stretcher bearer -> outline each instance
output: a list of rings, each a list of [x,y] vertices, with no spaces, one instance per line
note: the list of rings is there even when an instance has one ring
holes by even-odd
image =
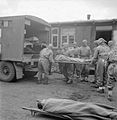
[[[62,70],[63,68],[62,72],[66,79],[66,81],[68,84],[72,83],[73,73],[74,69],[73,68],[73,64],[65,63],[61,63],[62,67],[63,65]],[[62,53],[63,55],[68,56],[70,57],[71,53],[71,51],[69,49],[69,45],[66,43],[63,44]]]
[[[108,53],[110,50],[110,48],[106,45],[105,41],[106,42],[103,38],[100,38],[98,41],[99,45],[95,50],[94,55],[92,61],[93,63],[94,61],[97,62],[96,75],[97,73],[97,83],[98,87],[97,91],[103,93],[105,88],[104,86],[106,83],[104,75],[105,70],[105,66],[107,62],[108,54]]]
[[[117,31],[114,31],[113,34],[113,46],[109,53],[109,57],[108,61],[109,63],[107,72],[108,74],[107,86],[108,90],[108,99],[111,100],[112,100],[112,91],[115,85],[115,81],[117,81]]]
[[[97,85],[97,59],[95,62],[94,60],[92,64],[94,65],[95,69],[94,77],[95,77],[93,82],[91,82],[95,84],[95,87],[99,87]],[[99,44],[98,42],[100,41],[96,40],[94,42],[94,49],[93,50],[95,54],[95,51]]]
[[[110,51],[112,48],[114,43],[111,39],[108,43],[108,46],[110,47]]]
[[[82,45],[79,50],[79,58],[84,59],[90,59],[92,56],[91,50],[89,46],[87,44],[87,40],[83,40],[82,43]],[[81,81],[87,81],[89,73],[89,65],[84,64],[79,66],[82,66],[80,67],[81,71]]]
[[[47,46],[49,47],[43,49],[40,53],[40,56],[38,64],[38,83],[39,85],[42,81],[43,83],[44,84],[48,84],[49,72],[50,62],[54,63],[52,62],[54,62],[53,56],[52,45],[51,44]]]
[[[76,62],[75,66],[75,70],[78,80],[80,77],[80,70],[81,72],[80,68],[80,64],[77,64]],[[79,54],[80,48],[81,47],[77,46],[74,51],[74,56],[75,58],[79,58]]]
[[[61,50],[59,53],[60,54],[65,55],[66,57],[66,53],[68,49],[68,44],[67,43],[63,43]],[[65,77],[66,79],[67,75],[66,77],[66,72],[64,70],[65,63],[59,63],[60,74],[61,72]]]

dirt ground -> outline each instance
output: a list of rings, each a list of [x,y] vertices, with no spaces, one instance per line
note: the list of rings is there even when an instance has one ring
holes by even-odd
[[[114,99],[112,102],[108,101],[106,97],[107,97],[105,92],[105,94],[101,94],[97,93],[95,88],[91,87],[92,85],[91,83],[83,82],[75,82],[72,84],[67,84],[64,82],[64,78],[62,75],[58,74],[54,74],[52,75],[48,85],[42,85],[36,84],[36,82],[37,78],[23,79],[16,81],[18,82],[10,83],[4,82],[0,82],[0,120],[53,120],[56,118],[49,118],[41,116],[36,116],[34,117],[30,115],[30,112],[23,110],[22,111],[22,107],[36,107],[36,101],[37,99],[54,98],[67,98],[76,100],[80,101],[89,102],[95,102],[107,104],[113,106],[117,108],[117,83],[114,89]]]

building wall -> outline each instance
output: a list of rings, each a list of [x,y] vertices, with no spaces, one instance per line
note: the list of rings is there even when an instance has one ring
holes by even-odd
[[[53,28],[58,29],[58,36],[57,34],[58,38],[58,46],[55,48],[60,48],[62,45],[62,41],[65,41],[69,44],[73,44],[71,42],[73,41],[73,43],[75,42],[79,45],[77,46],[81,46],[82,40],[87,39],[85,40],[89,40],[88,41],[89,46],[91,42],[92,44],[92,38],[94,37],[92,37],[94,33],[92,32],[93,28],[92,26],[76,26],[72,25],[74,26],[63,26],[53,27],[51,28],[55,29]],[[51,32],[51,44],[53,40],[53,36]]]
[[[92,51],[94,46],[94,42],[96,39],[96,32],[99,31],[110,31],[117,30],[117,21],[107,21],[109,20],[102,22],[93,22],[89,23],[85,22],[81,24],[82,23],[77,23],[77,24],[73,22],[74,23],[62,23],[52,24],[52,29],[54,28],[58,28],[58,46],[55,48],[60,48],[61,46],[62,41],[60,40],[62,40],[62,36],[63,34],[66,35],[68,34],[69,37],[70,33],[72,34],[70,35],[74,34],[75,42],[77,42],[78,46],[81,46],[82,42],[82,40],[86,39],[87,41],[88,39],[88,45],[91,47]],[[52,40],[52,33],[51,35],[51,42]],[[72,32],[75,31],[74,33]]]

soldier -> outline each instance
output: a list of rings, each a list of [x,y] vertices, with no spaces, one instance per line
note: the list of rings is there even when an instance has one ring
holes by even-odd
[[[107,83],[108,93],[108,98],[111,102],[112,98],[112,91],[114,87],[115,84],[114,84],[117,79],[117,31],[114,31],[113,34],[113,44],[114,44],[112,48],[109,53],[109,57],[108,61],[109,63],[107,71],[108,75]]]
[[[75,70],[78,80],[80,77],[80,70],[81,72],[80,68],[80,64],[77,64],[76,62],[75,66]],[[77,46],[74,51],[74,57],[77,58],[79,57],[79,54],[80,48],[81,47]]]
[[[61,63],[61,66],[63,66],[62,69],[63,69],[62,72],[66,79],[66,81],[68,84],[72,83],[73,73],[73,64],[67,63]],[[66,42],[65,44],[64,42],[62,50],[62,54],[66,56],[72,57],[71,54],[72,56],[71,51],[69,48],[69,46]]]
[[[94,63],[93,64],[95,68],[95,70],[94,77],[95,77],[93,82],[92,83],[96,84],[97,82],[97,61],[93,61]],[[96,40],[94,42],[94,49],[93,50],[95,54],[95,51],[99,44],[97,43],[100,41]],[[94,87],[96,87],[95,85]]]
[[[40,84],[41,83],[43,78],[44,78],[43,84],[48,84],[49,72],[50,62],[54,63],[52,62],[54,62],[53,56],[52,45],[50,45],[52,44],[48,45],[48,47],[41,50],[40,55],[40,56],[38,64],[38,82],[36,83]]]
[[[106,61],[108,57],[108,53],[110,50],[110,48],[106,45],[105,41],[106,42],[103,38],[100,38],[98,41],[99,46],[95,49],[94,55],[92,61],[93,62],[97,62],[96,75],[97,73],[97,84],[98,88],[97,91],[103,93],[105,88],[104,86],[106,81],[105,80],[104,73],[105,69]]]
[[[82,43],[82,45],[79,50],[79,58],[84,59],[90,59],[92,56],[91,50],[89,46],[87,44],[87,40],[83,40]],[[80,67],[81,71],[80,75],[81,73],[81,81],[87,81],[89,73],[89,65],[83,64],[79,66],[82,66]]]
[[[111,39],[108,43],[108,46],[110,47],[110,51],[112,49],[113,45],[113,41]]]

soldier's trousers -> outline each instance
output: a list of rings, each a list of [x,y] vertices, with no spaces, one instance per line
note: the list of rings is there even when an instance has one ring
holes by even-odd
[[[73,64],[65,63],[63,65],[63,71],[62,72],[66,79],[68,80],[73,78],[74,66]]]
[[[115,85],[115,81],[117,80],[117,63],[110,63],[108,67],[107,74],[108,74],[107,85],[108,89],[112,90]]]
[[[84,77],[88,77],[89,73],[89,65],[85,64],[76,64],[76,72],[78,76]]]
[[[49,62],[49,76],[51,74],[52,64],[52,62]]]
[[[44,72],[44,81],[43,82],[47,83],[48,82],[49,72],[49,66],[50,68],[49,60],[45,58],[46,59],[40,59],[38,63],[38,80],[39,82],[42,81],[42,75]]]
[[[97,62],[96,73],[97,81],[97,85],[100,87],[104,87],[102,86],[106,85],[107,80],[106,79],[107,75],[106,72],[106,61],[104,59],[100,58],[99,59]]]

